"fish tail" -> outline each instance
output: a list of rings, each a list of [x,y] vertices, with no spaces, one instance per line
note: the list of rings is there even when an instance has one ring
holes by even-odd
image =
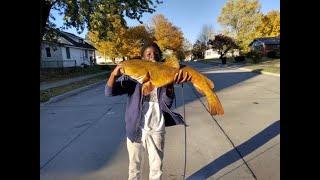
[[[187,66],[183,68],[183,71],[188,72],[189,75],[191,75],[191,82],[198,92],[206,96],[206,97],[208,104],[208,110],[210,114],[215,115],[222,115],[224,114],[224,110],[222,106],[218,97],[213,90],[214,85],[212,81],[205,76],[195,70],[190,67]]]
[[[224,110],[221,104],[219,99],[216,94],[212,91],[211,90],[209,91],[205,91],[206,96],[208,104],[208,110],[210,114],[215,115],[222,115],[224,114]]]

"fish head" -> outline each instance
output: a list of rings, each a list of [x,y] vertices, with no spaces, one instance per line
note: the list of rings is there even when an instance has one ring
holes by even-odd
[[[136,80],[140,83],[142,83],[146,81],[146,78],[148,73],[147,69],[148,63],[145,62],[147,61],[139,60],[127,60],[129,61],[124,61],[120,63],[121,68],[120,71],[123,74],[127,75]]]

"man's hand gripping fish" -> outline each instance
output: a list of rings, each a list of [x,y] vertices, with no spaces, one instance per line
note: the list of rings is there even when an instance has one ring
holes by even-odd
[[[121,73],[127,75],[136,80],[143,85],[142,87],[142,91],[144,95],[148,95],[155,87],[161,87],[165,86],[174,82],[174,77],[181,69],[183,73],[188,73],[191,77],[191,82],[198,92],[206,96],[208,104],[208,110],[211,115],[223,115],[224,111],[222,106],[217,96],[213,91],[214,85],[212,81],[205,76],[194,69],[188,66],[180,67],[179,63],[176,57],[172,56],[167,58],[165,62],[155,62],[147,61],[136,59],[125,61],[120,62],[121,69]]]

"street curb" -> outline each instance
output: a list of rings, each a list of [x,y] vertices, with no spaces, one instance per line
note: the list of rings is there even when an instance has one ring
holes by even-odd
[[[40,102],[40,106],[43,106],[51,103],[60,101],[68,97],[70,97],[80,93],[89,89],[97,86],[101,84],[105,83],[105,80],[101,80],[100,82],[95,82],[97,83],[92,84],[82,87],[78,88],[73,90],[57,96],[51,97],[47,102],[41,103]]]
[[[258,71],[246,68],[239,68],[237,69],[243,70],[249,72],[258,73],[259,74],[263,74],[275,76],[280,77],[280,74],[272,73],[264,71]],[[215,62],[209,62],[207,63],[199,61],[198,62],[206,64],[211,63],[217,63]]]
[[[240,68],[238,69],[242,70],[255,73],[262,74],[270,75],[280,77],[280,74],[273,73],[262,71],[257,71],[250,69],[244,68]]]

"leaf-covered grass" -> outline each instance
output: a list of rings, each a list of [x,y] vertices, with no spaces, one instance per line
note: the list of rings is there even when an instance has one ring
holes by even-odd
[[[96,76],[91,78],[76,82],[66,85],[58,87],[52,88],[46,90],[40,91],[40,102],[44,102],[48,101],[51,97],[57,96],[70,91],[92,84],[99,82],[106,79],[110,74],[110,72],[106,75],[102,75]]]
[[[254,70],[261,69],[261,71],[275,73],[280,74],[280,59],[262,58],[259,62],[255,64],[251,59],[247,60],[244,67],[250,69]]]
[[[68,79],[81,76],[93,74],[97,73],[104,72],[107,70],[111,71],[116,65],[97,65],[95,66],[84,68],[79,67],[75,68],[54,69],[41,69],[40,72],[40,82],[56,82],[56,81]]]

